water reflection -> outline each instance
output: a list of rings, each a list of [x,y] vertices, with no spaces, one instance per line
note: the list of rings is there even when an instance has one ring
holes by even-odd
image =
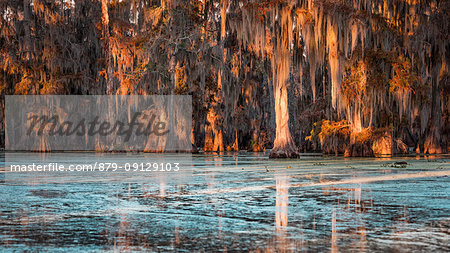
[[[275,172],[276,188],[275,216],[276,240],[276,252],[288,252],[286,251],[292,248],[291,242],[287,236],[288,218],[289,194],[289,177],[285,175],[276,173]]]
[[[404,250],[443,251],[450,250],[448,242],[450,184],[449,177],[442,176],[450,170],[446,156],[431,160],[410,158],[406,168],[386,168],[382,164],[391,163],[396,159],[342,159],[304,158],[294,161],[270,160],[249,154],[245,156],[218,155],[193,157],[195,170],[192,176],[181,182],[172,181],[167,177],[150,179],[146,177],[117,180],[100,177],[97,183],[93,178],[60,178],[61,182],[53,183],[28,178],[24,181],[11,181],[4,175],[5,180],[0,187],[0,249],[27,249],[51,251],[70,247],[75,251],[105,250],[132,251],[138,250],[157,251],[183,250],[188,251],[246,251],[269,252],[324,251],[338,252],[343,251]],[[81,154],[79,159],[85,159]]]
[[[341,245],[346,245],[345,249],[350,249],[361,252],[365,252],[367,244],[366,232],[365,214],[368,210],[365,205],[368,203],[373,203],[370,194],[366,194],[360,184],[359,187],[351,188],[331,188],[326,191],[338,191],[348,196],[346,202],[337,201],[332,210],[331,233],[331,252],[339,252],[340,246]],[[350,243],[345,244],[344,241],[350,241]],[[361,196],[364,194],[364,198]]]
[[[336,222],[336,218],[335,211],[333,208],[332,215],[332,223],[331,246],[331,252],[334,253],[338,252],[337,239]]]

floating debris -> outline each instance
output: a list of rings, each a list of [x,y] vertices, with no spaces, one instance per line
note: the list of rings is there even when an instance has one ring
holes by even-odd
[[[388,163],[382,164],[382,167],[400,168],[406,168],[408,164],[406,161],[399,161],[401,162]]]

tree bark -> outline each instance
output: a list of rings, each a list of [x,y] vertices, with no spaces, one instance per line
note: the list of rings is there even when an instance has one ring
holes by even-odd
[[[108,0],[101,0],[102,10],[102,35],[104,44],[104,48],[106,75],[106,94],[111,95],[114,93],[114,88],[113,77],[114,75],[113,70],[113,66],[111,62],[110,42],[109,25]]]
[[[221,152],[225,151],[223,143],[223,134],[221,126],[221,118],[214,109],[215,108],[210,108],[207,115],[207,124],[205,124],[205,140],[204,151],[217,152]]]
[[[294,158],[299,156],[296,150],[289,128],[288,98],[287,97],[287,89],[286,85],[282,85],[274,88],[275,103],[276,125],[276,137],[274,142],[274,146],[270,154],[270,158]]]
[[[424,145],[424,153],[433,154],[440,154],[445,152],[441,141],[442,137],[441,131],[442,125],[440,87],[438,78],[439,74],[436,69],[441,69],[436,67],[435,70],[432,74],[433,81],[432,82],[432,93],[431,114],[426,133],[426,139]]]
[[[273,41],[274,53],[272,57],[272,66],[274,93],[275,112],[276,124],[276,136],[273,148],[268,156],[271,158],[295,158],[299,156],[292,138],[289,128],[288,96],[287,91],[287,84],[290,74],[290,67],[291,61],[290,46],[292,38],[292,33],[291,29],[292,25],[292,21],[290,18],[290,8],[284,7],[279,9],[280,15],[279,21],[276,21],[275,17],[279,13],[274,14],[273,17],[275,36],[273,36]]]

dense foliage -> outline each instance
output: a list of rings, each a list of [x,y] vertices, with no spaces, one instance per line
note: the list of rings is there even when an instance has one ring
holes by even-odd
[[[257,151],[272,148],[275,157],[295,157],[297,151],[322,150],[329,153],[343,153],[357,145],[371,149],[379,137],[388,143],[399,143],[420,152],[439,153],[447,151],[450,122],[449,79],[448,67],[450,60],[450,2],[441,0],[263,0],[206,0],[200,1],[152,0],[0,0],[0,91],[4,94],[190,94],[194,98],[193,141],[196,147],[209,151],[241,150],[246,149]],[[373,131],[380,133],[368,139],[362,138]],[[349,155],[366,155],[353,150]]]

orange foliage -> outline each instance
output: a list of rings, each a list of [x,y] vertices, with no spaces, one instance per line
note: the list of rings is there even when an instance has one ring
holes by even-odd
[[[409,60],[401,56],[397,57],[399,58],[393,59],[392,64],[394,74],[392,78],[391,78],[389,82],[390,86],[389,91],[391,92],[396,91],[405,92],[414,91],[416,84],[420,83],[420,79],[412,70],[411,64],[410,64]]]

